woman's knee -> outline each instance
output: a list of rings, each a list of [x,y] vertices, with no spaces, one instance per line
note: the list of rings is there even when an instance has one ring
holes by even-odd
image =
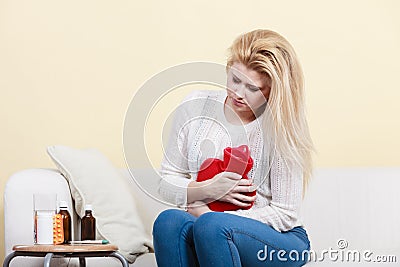
[[[211,238],[221,235],[229,238],[230,234],[229,228],[226,225],[226,214],[219,212],[209,212],[200,216],[195,222],[193,227],[193,231],[195,238],[200,238],[204,239]]]
[[[184,211],[176,209],[169,209],[160,213],[156,219],[153,225],[153,236],[156,237],[159,235],[165,235],[165,233],[171,232],[175,232],[181,229],[184,224],[193,220],[193,218],[191,218],[191,215]]]

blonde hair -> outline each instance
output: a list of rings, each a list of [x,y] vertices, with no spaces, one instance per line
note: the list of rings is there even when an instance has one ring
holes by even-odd
[[[233,43],[229,50],[230,54],[227,61],[227,70],[236,62],[242,63],[248,68],[269,76],[272,82],[267,107],[272,118],[275,151],[288,163],[296,164],[302,168],[303,172],[303,197],[312,174],[312,153],[314,150],[314,146],[312,142],[306,118],[305,109],[304,82],[302,69],[295,52],[293,48],[287,40],[276,32],[268,30],[256,30],[240,35]]]

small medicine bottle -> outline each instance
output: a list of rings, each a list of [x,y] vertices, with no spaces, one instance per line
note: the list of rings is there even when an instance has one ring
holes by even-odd
[[[81,222],[81,240],[95,240],[96,238],[96,219],[93,217],[92,212],[92,205],[87,204],[86,206],[85,204],[85,215],[82,217]]]
[[[65,244],[70,243],[68,242],[72,240],[71,238],[72,236],[71,225],[71,217],[69,212],[68,211],[68,205],[66,201],[60,201],[59,206],[60,209],[59,214],[61,215],[63,222],[64,241]]]

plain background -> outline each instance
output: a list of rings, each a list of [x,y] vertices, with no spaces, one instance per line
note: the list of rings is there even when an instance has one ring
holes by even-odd
[[[122,140],[122,132],[125,113],[136,89],[153,75],[170,66],[198,60],[225,63],[228,47],[238,34],[259,28],[273,29],[286,37],[295,48],[302,63],[306,80],[308,117],[312,135],[318,152],[314,160],[317,167],[356,166],[400,166],[400,106],[398,102],[400,98],[399,74],[400,48],[400,2],[396,0],[317,1],[183,1],[116,1],[0,0],[0,116],[1,120],[0,189],[2,195],[8,176],[22,169],[40,167],[55,168],[45,151],[47,146],[61,144],[79,148],[94,147],[105,153],[117,167],[125,167]],[[0,260],[4,257],[3,199],[0,209]],[[150,153],[158,156],[160,147],[152,146]],[[156,156],[153,160],[156,165],[160,158]]]

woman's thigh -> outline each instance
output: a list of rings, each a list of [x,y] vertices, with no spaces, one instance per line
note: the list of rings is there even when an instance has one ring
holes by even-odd
[[[213,257],[214,252],[216,256],[223,251],[222,247],[226,244],[235,244],[229,246],[229,254],[235,256],[239,256],[241,264],[245,266],[300,266],[306,262],[310,245],[306,231],[302,227],[297,227],[287,232],[278,232],[270,226],[259,221],[235,215],[218,212],[213,212],[204,214],[197,219],[194,225],[194,230],[195,240],[201,240],[198,242],[202,246],[208,247],[207,255],[202,255],[205,257]],[[223,236],[223,238],[217,238]]]

